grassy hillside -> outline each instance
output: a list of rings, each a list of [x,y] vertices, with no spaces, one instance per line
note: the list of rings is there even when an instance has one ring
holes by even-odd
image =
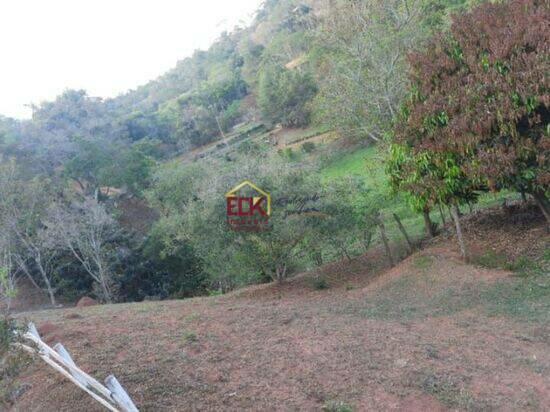
[[[388,221],[390,239],[401,242],[401,234],[391,216],[394,212],[399,216],[410,235],[414,238],[418,239],[422,237],[424,233],[423,219],[419,213],[414,212],[403,197],[398,194],[391,193],[388,183],[388,178],[385,172],[384,160],[386,155],[377,145],[353,150],[344,151],[339,155],[332,157],[321,169],[322,178],[328,181],[352,175],[358,175],[365,180],[368,188],[372,190],[379,196],[385,199],[383,211]],[[473,205],[473,210],[480,210],[487,207],[502,203],[505,199],[514,200],[520,198],[519,194],[506,191],[502,191],[496,194],[488,193],[480,195],[477,205]],[[431,217],[440,227],[443,223],[439,211],[432,211]],[[449,212],[445,210],[446,222],[450,222]],[[468,211],[468,207],[463,207],[464,213]]]
[[[364,253],[376,228],[370,215],[354,201],[367,195],[358,185],[349,199],[338,181],[355,173],[366,182],[370,195],[380,201],[392,243],[398,249],[402,240],[391,215],[397,213],[413,239],[422,237],[422,221],[401,198],[393,196],[386,187],[381,156],[374,148],[351,151],[351,144],[374,144],[391,131],[395,114],[407,92],[408,52],[421,48],[430,37],[449,28],[449,12],[468,9],[471,2],[460,0],[397,2],[361,2],[310,0],[272,0],[263,2],[248,25],[220,35],[210,47],[181,60],[172,70],[121,96],[109,99],[90,96],[83,90],[67,90],[54,100],[34,107],[32,119],[23,122],[0,118],[0,159],[14,159],[0,164],[0,198],[14,202],[6,208],[19,211],[0,224],[6,239],[26,233],[25,242],[4,241],[20,259],[6,270],[14,279],[27,272],[40,287],[48,289],[52,306],[56,297],[73,300],[88,294],[102,301],[138,301],[148,297],[188,297],[273,279],[278,266],[289,276],[327,261]],[[281,220],[274,226],[282,231],[265,231],[261,236],[244,239],[218,224],[227,218],[219,213],[226,191],[245,179],[264,182],[282,203],[295,202],[272,209],[294,221]],[[71,250],[93,250],[80,243],[98,222],[94,214],[104,216],[102,250],[94,254],[101,257],[91,272],[85,263],[94,257],[78,259]],[[301,196],[309,200],[308,211],[319,213],[302,214]],[[52,253],[51,267],[42,268],[42,256]],[[41,244],[41,253],[24,245]],[[89,213],[86,225],[80,224],[82,213]],[[40,189],[40,207],[32,202]],[[50,224],[54,214],[60,224]],[[331,144],[341,138],[346,144]],[[240,247],[254,244],[255,250]],[[68,247],[68,233],[74,234]],[[208,213],[212,218],[200,221]]]
[[[382,252],[375,247],[367,256],[350,263],[328,265],[313,273],[297,276],[284,285],[259,285],[227,295],[178,301],[148,302],[30,313],[22,315],[35,321],[47,342],[63,342],[79,365],[99,379],[114,372],[142,411],[201,410],[324,410],[328,411],[399,410],[503,410],[513,405],[522,410],[547,410],[550,406],[550,335],[549,240],[540,217],[516,225],[496,208],[466,225],[472,247],[481,252],[532,256],[517,263],[514,273],[496,268],[497,259],[485,259],[482,265],[469,265],[460,261],[454,241],[443,237],[390,270],[376,265]],[[88,396],[52,373],[44,363],[36,361],[4,392],[25,383],[32,386],[14,402],[12,410],[98,410]],[[318,279],[326,281],[321,288]]]

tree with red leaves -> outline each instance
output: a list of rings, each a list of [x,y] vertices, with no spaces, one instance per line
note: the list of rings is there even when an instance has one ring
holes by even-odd
[[[435,37],[425,50],[410,55],[410,70],[411,91],[395,130],[395,143],[410,148],[416,156],[423,152],[440,153],[443,157],[452,156],[464,177],[476,183],[478,190],[486,188],[493,190],[508,188],[532,195],[550,224],[550,161],[549,90],[550,8],[545,0],[514,0],[504,3],[486,3],[465,14],[454,17],[450,31]]]

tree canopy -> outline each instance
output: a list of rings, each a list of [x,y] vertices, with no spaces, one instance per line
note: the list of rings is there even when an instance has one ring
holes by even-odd
[[[548,202],[548,192],[550,185],[550,139],[548,126],[549,112],[548,54],[550,41],[550,29],[547,23],[550,17],[550,12],[545,1],[514,0],[509,2],[484,4],[467,13],[455,16],[450,31],[437,35],[424,50],[410,55],[410,95],[403,108],[403,114],[395,130],[395,142],[410,147],[415,157],[422,153],[434,153],[437,158],[451,158],[459,168],[458,172],[477,184],[472,188],[479,189],[486,187],[495,190],[507,188],[534,195],[550,222],[550,210]]]

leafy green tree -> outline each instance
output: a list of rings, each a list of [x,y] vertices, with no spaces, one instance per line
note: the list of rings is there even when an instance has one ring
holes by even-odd
[[[550,224],[549,188],[550,184],[550,146],[548,96],[548,75],[547,46],[550,40],[550,31],[547,24],[550,12],[545,2],[533,0],[513,0],[508,2],[486,3],[465,14],[454,17],[450,32],[434,38],[426,50],[412,55],[410,77],[412,86],[411,97],[405,108],[406,116],[396,127],[396,141],[411,147],[415,156],[423,152],[434,153],[440,164],[452,159],[466,181],[482,184],[494,190],[508,188],[533,195]]]
[[[146,142],[138,142],[129,147],[115,144],[100,140],[91,140],[77,139],[78,149],[77,153],[72,159],[65,163],[64,174],[77,183],[83,194],[101,197],[101,188],[110,186],[119,187],[125,187],[133,193],[138,194],[147,186],[154,160],[147,152],[150,148],[146,147]]]
[[[313,228],[312,224],[319,218],[312,210],[318,188],[315,179],[300,169],[288,170],[281,161],[275,160],[270,162],[264,162],[255,173],[254,182],[269,192],[273,198],[272,213],[269,217],[269,224],[261,230],[252,232],[233,231],[227,224],[226,208],[224,203],[215,198],[205,197],[194,203],[189,217],[195,222],[195,230],[200,232],[206,229],[217,241],[217,247],[202,246],[198,249],[209,253],[203,258],[208,263],[213,261],[218,262],[220,255],[225,255],[226,270],[245,272],[236,275],[240,282],[247,282],[265,277],[281,282],[288,276],[298,263],[304,241]],[[221,194],[246,177],[241,170],[235,170],[236,174],[233,179],[225,180],[222,187],[218,187]],[[191,239],[199,238],[197,232]]]
[[[153,158],[146,153],[148,148],[138,142],[129,148],[118,153],[113,162],[106,169],[111,177],[107,181],[115,187],[125,187],[131,192],[135,194],[141,194],[144,189],[148,187],[150,175],[155,162]]]
[[[12,299],[16,298],[17,292],[16,283],[16,279],[11,268],[5,267],[0,267],[0,309],[8,313],[10,309]]]
[[[70,202],[56,202],[51,204],[44,222],[46,228],[45,237],[50,250],[63,250],[68,252],[82,267],[87,275],[93,280],[97,290],[96,294],[107,303],[111,303],[115,300],[117,292],[117,284],[113,267],[114,256],[116,247],[111,241],[119,229],[115,220],[107,211],[104,206],[92,198],[87,198]]]
[[[324,184],[320,193],[317,207],[321,217],[316,224],[315,230],[312,234],[321,248],[327,251],[333,250],[339,255],[351,259],[351,250],[356,249],[357,243],[361,243],[366,250],[369,246],[376,224],[380,205],[374,200],[372,191],[365,186],[364,180],[357,176],[350,176],[341,180]]]
[[[335,2],[317,32],[317,40],[312,55],[319,69],[319,93],[315,101],[316,113],[320,121],[338,130],[340,135],[380,142],[391,129],[392,120],[398,111],[400,102],[406,94],[408,85],[406,56],[412,49],[420,46],[433,30],[441,25],[442,9],[436,1],[420,0],[389,2],[385,0]]]
[[[107,171],[114,164],[114,147],[107,142],[103,141],[80,139],[75,140],[78,148],[75,156],[70,160],[65,163],[64,174],[76,182],[84,194],[92,195],[98,191],[101,186],[108,186],[112,177]]]
[[[208,279],[202,268],[202,262],[197,257],[190,245],[183,242],[174,248],[168,247],[165,242],[170,242],[170,238],[167,234],[166,220],[161,222],[153,227],[144,241],[140,242],[132,237],[126,237],[125,243],[132,253],[123,255],[114,269],[121,273],[117,279],[122,287],[118,290],[118,297],[125,301],[140,301],[144,299],[153,297],[158,299],[173,298],[184,298],[205,294],[208,284]]]
[[[274,124],[279,122],[285,126],[305,126],[309,124],[311,111],[309,105],[309,103],[317,91],[317,86],[311,74],[297,70],[289,70],[276,65],[266,67],[260,72],[258,91],[258,103],[264,117],[268,121]]]
[[[463,256],[467,258],[466,246],[462,238],[462,232],[458,218],[458,205],[466,203],[474,203],[477,199],[477,191],[485,189],[481,182],[475,182],[468,178],[461,170],[458,156],[451,153],[424,150],[415,153],[413,149],[405,145],[393,144],[390,148],[390,154],[387,160],[386,171],[390,179],[390,185],[394,191],[403,193],[407,201],[414,210],[423,214],[427,233],[431,238],[435,233],[435,224],[430,220],[429,211],[439,205],[448,205],[452,208],[460,245]]]
[[[237,76],[234,76],[228,80],[213,82],[206,82],[202,83],[196,92],[190,96],[190,102],[206,109],[215,121],[221,137],[226,137],[224,133],[227,129],[238,116],[237,109],[238,106],[231,104],[236,100],[245,96],[247,91],[245,82]]]
[[[306,237],[314,228],[313,221],[320,219],[313,209],[319,187],[315,176],[300,168],[292,169],[287,168],[285,162],[277,158],[269,160],[249,159],[240,163],[238,167],[226,168],[223,176],[213,173],[220,164],[211,164],[209,168],[177,165],[164,169],[154,177],[154,185],[149,195],[152,202],[164,213],[159,223],[164,229],[166,240],[164,244],[165,252],[169,254],[185,243],[190,244],[203,263],[204,270],[209,274],[211,284],[225,291],[236,285],[250,283],[267,278],[283,281],[299,263]],[[253,175],[254,183],[270,192],[273,200],[272,214],[269,218],[269,225],[257,232],[245,232],[235,231],[228,227],[224,194],[234,186]]]
[[[58,252],[48,247],[48,238],[45,234],[44,221],[48,207],[52,201],[58,188],[49,180],[38,176],[28,180],[24,176],[13,160],[5,163],[0,163],[0,227],[1,237],[0,242],[3,266],[9,271],[8,276],[11,280],[14,270],[26,276],[36,287],[45,289],[49,297],[52,307],[56,305],[54,274],[59,264],[57,260]]]

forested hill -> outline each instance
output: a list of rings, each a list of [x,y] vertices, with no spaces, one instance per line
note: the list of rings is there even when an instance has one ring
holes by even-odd
[[[83,90],[68,90],[53,101],[34,106],[32,120],[21,121],[0,117],[0,277],[13,286],[22,279],[49,293],[50,304],[89,295],[105,302],[142,300],[146,297],[183,297],[228,291],[242,285],[279,280],[337,259],[357,257],[375,244],[384,243],[392,261],[391,246],[407,228],[413,238],[435,235],[450,209],[457,225],[461,206],[475,204],[488,191],[510,190],[535,199],[550,221],[547,87],[544,83],[548,40],[546,6],[537,0],[513,0],[495,3],[472,0],[266,0],[248,27],[222,34],[210,48],[183,59],[172,70],[126,94],[108,100],[90,96]],[[224,193],[247,178],[268,191],[277,202],[269,219],[269,229],[249,236],[228,227]],[[489,96],[478,96],[487,84],[500,88]],[[504,37],[506,47],[478,46],[487,42],[498,45]],[[383,216],[400,222],[388,222],[386,239]],[[517,130],[517,141],[506,133]],[[462,84],[477,81],[469,90]],[[513,13],[514,19],[500,18]]]
[[[112,99],[92,97],[80,90],[68,90],[52,102],[46,102],[34,107],[32,121],[17,122],[0,118],[0,141],[2,153],[16,155],[31,166],[51,170],[93,145],[129,156],[128,151],[137,150],[159,158],[172,156],[219,139],[236,124],[251,123],[278,124],[302,127],[314,122],[338,129],[343,135],[378,140],[387,129],[390,117],[404,91],[404,68],[406,53],[418,46],[431,32],[441,27],[450,11],[467,6],[466,1],[454,0],[366,1],[354,2],[330,0],[268,0],[262,4],[250,26],[225,33],[206,51],[198,51],[177,63],[175,68],[137,89]]]

